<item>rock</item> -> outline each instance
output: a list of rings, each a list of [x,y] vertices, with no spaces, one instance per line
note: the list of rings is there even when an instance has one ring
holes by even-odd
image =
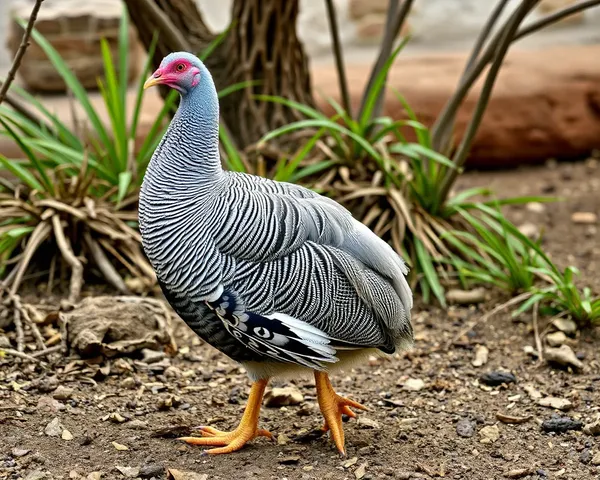
[[[475,423],[467,419],[462,419],[457,422],[456,429],[457,434],[462,437],[466,438],[470,438],[474,435],[475,431]]]
[[[54,0],[39,11],[36,27],[66,61],[68,67],[76,76],[85,88],[97,89],[97,79],[104,76],[101,48],[101,39],[106,39],[113,58],[117,58],[117,40],[119,33],[119,23],[121,15],[120,2],[116,0],[98,0],[80,3],[74,8],[72,2]],[[66,88],[62,79],[39,45],[33,39],[26,55],[22,61],[19,73],[28,87],[34,90],[46,92],[64,92]],[[133,80],[141,66],[135,29],[129,27],[128,80]],[[22,34],[22,29],[14,20],[9,24],[8,44],[13,56],[19,46]],[[28,18],[31,10],[31,3],[17,3],[11,12],[11,18],[17,17]]]
[[[169,469],[167,473],[167,478],[170,480],[208,480],[208,474],[200,474],[195,472],[189,471],[185,471],[174,469]]]
[[[358,463],[358,457],[353,457],[347,460],[342,464],[344,468],[349,468],[357,463]]]
[[[489,351],[487,347],[479,344],[476,348],[474,358],[472,361],[472,365],[476,367],[480,367],[486,364],[488,360]]]
[[[548,363],[552,363],[568,367],[572,367],[578,370],[582,370],[584,367],[583,363],[579,360],[571,348],[567,345],[563,345],[558,348],[549,348],[545,349],[544,354],[545,358]]]
[[[66,441],[74,440],[72,439],[74,438],[73,436],[69,430],[65,429],[64,428],[61,434],[61,438]]]
[[[35,470],[31,472],[25,477],[25,480],[43,480],[52,479],[51,475],[46,472],[44,472],[40,470]]]
[[[503,384],[516,383],[516,378],[511,372],[496,371],[492,371],[483,374],[479,378],[480,382],[486,385],[493,386],[498,386]]]
[[[114,423],[123,423],[127,421],[127,419],[117,412],[114,412],[109,415],[108,420],[109,420]]]
[[[98,471],[93,471],[95,472],[91,472],[86,478],[86,480],[100,480],[102,476],[102,472]]]
[[[148,423],[139,419],[135,419],[131,421],[126,425],[130,428],[140,430],[148,428]]]
[[[26,449],[24,449],[16,447],[11,450],[11,454],[15,457],[22,457],[28,454],[32,450]]]
[[[557,331],[547,335],[546,338],[547,343],[552,347],[558,347],[562,345],[567,341],[567,337],[565,333],[561,331]]]
[[[156,363],[161,361],[165,358],[165,354],[163,351],[159,351],[148,349],[142,349],[141,354],[142,352],[142,361],[148,364]]]
[[[135,389],[137,385],[135,379],[132,377],[126,377],[120,382],[120,386],[123,388],[128,389]]]
[[[490,444],[495,442],[499,439],[500,435],[500,431],[497,425],[493,425],[491,426],[486,426],[482,428],[479,432],[481,438],[480,443],[486,444]]]
[[[140,472],[140,468],[136,467],[116,466],[115,468],[124,476],[127,478],[133,478],[138,477],[138,476]]]
[[[381,428],[378,422],[367,417],[361,416],[358,419],[358,424],[361,428],[370,429],[379,429]]]
[[[537,213],[541,213],[545,211],[546,208],[544,204],[540,202],[528,202],[526,205],[526,209],[531,212]]]
[[[562,433],[566,432],[570,430],[581,430],[583,426],[582,422],[572,419],[568,417],[562,417],[558,415],[553,415],[551,418],[544,421],[541,426],[542,430],[546,432],[551,432]]]
[[[591,461],[592,465],[598,466],[599,464],[600,466],[600,451],[593,456],[593,457]]]
[[[56,413],[65,409],[65,405],[59,401],[48,396],[41,396],[38,400],[37,407],[36,407],[38,411],[46,413]]]
[[[60,437],[62,432],[62,427],[58,418],[59,417],[55,417],[52,421],[47,424],[44,430],[44,433],[49,436],[54,437]]]
[[[596,436],[600,435],[600,420],[597,420],[597,421],[587,424],[583,427],[583,430],[585,434],[589,435]]]
[[[291,441],[291,440],[287,435],[282,433],[283,434],[279,434],[277,438],[277,444],[281,446],[289,444]]]
[[[182,370],[174,366],[170,366],[165,369],[164,374],[167,378],[171,378],[176,379],[182,377]]]
[[[123,358],[116,358],[112,363],[112,372],[117,375],[123,375],[127,373],[133,372],[133,367],[130,362]]]
[[[425,386],[425,382],[421,379],[413,378],[409,378],[404,382],[403,387],[405,390],[412,391],[418,391],[422,390]]]
[[[74,389],[72,388],[66,387],[62,385],[59,385],[56,389],[52,395],[54,399],[65,401],[70,399],[74,393]]]
[[[297,455],[289,455],[291,456],[286,456],[279,459],[278,462],[279,463],[283,465],[289,465],[296,464],[300,461],[301,457]]]
[[[562,332],[571,337],[573,337],[576,335],[578,328],[576,323],[572,319],[564,318],[557,318],[552,321],[552,325],[558,330]]]
[[[571,222],[578,224],[595,224],[598,222],[598,218],[596,214],[592,212],[574,212],[571,216]]]
[[[366,471],[367,466],[368,468],[368,463],[366,462],[364,463],[363,463],[354,471],[354,475],[357,480],[359,480],[365,477]]]
[[[11,348],[11,343],[8,337],[4,335],[0,335],[0,348]]]
[[[287,387],[283,388],[273,388],[265,394],[264,402],[266,407],[275,408],[284,406],[297,405],[303,402],[304,398],[301,392],[295,387]]]
[[[564,411],[570,410],[573,406],[572,402],[567,399],[557,397],[549,396],[550,397],[545,397],[539,400],[538,403],[540,406],[552,408]]]
[[[111,443],[116,450],[121,451],[125,451],[129,450],[129,446],[128,448],[127,446],[114,441]]]
[[[581,463],[586,464],[590,463],[590,462],[592,458],[591,452],[589,448],[585,448],[581,453],[579,459]]]
[[[542,395],[540,391],[536,389],[533,385],[529,384],[527,384],[523,386],[523,388],[528,395],[532,400],[536,401],[542,398]]]
[[[537,225],[530,222],[526,222],[517,227],[519,228],[518,229],[522,235],[523,235],[530,239],[535,239],[539,236],[540,230],[540,229]]]
[[[486,295],[487,291],[482,288],[476,288],[471,290],[451,289],[447,291],[446,296],[446,300],[451,304],[467,305],[480,303],[486,301]]]
[[[149,463],[151,464],[146,464],[141,467],[139,471],[139,476],[142,478],[149,478],[153,477],[160,478],[164,475],[165,469],[164,465],[153,463]]]
[[[520,468],[522,469],[517,469],[511,470],[506,473],[506,478],[517,479],[522,478],[529,475],[533,473],[533,469],[531,468]]]

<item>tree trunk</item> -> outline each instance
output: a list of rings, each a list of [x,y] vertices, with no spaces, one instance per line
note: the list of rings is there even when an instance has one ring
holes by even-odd
[[[221,99],[221,116],[240,148],[256,143],[265,133],[303,117],[297,112],[279,104],[257,100],[254,96],[258,94],[281,96],[304,104],[313,105],[307,57],[297,36],[295,26],[299,11],[298,0],[234,0],[232,10],[232,22],[225,36],[205,61],[213,76],[218,90],[240,82],[248,82],[244,88]],[[148,49],[156,29],[159,33],[157,46],[152,63],[157,66],[165,55],[174,51],[187,50],[200,55],[217,37],[206,26],[194,0],[126,0],[129,14],[139,33],[140,39]],[[162,88],[161,93],[165,96],[166,90]],[[175,30],[169,28],[171,23]]]

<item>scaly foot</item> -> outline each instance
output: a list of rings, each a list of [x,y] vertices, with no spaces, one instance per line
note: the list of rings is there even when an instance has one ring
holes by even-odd
[[[323,428],[324,431],[330,431],[333,440],[341,454],[345,455],[345,440],[342,422],[342,415],[347,415],[356,419],[356,413],[349,408],[352,407],[361,410],[367,410],[367,408],[359,403],[338,395],[333,389],[326,373],[315,371],[315,377],[318,402],[325,421]]]
[[[233,432],[224,432],[211,427],[201,427],[200,430],[202,437],[183,437],[178,439],[192,445],[199,445],[221,447],[208,450],[205,453],[212,454],[230,453],[240,449],[249,441],[258,436],[264,436],[272,439],[273,435],[265,429],[258,429],[258,418],[264,393],[268,380],[259,380],[253,384],[245,411],[239,426]]]

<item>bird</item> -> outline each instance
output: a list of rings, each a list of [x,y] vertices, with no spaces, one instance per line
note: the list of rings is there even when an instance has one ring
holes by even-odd
[[[256,437],[273,438],[272,432],[259,428],[259,413],[269,380],[314,376],[318,404],[325,421],[323,426],[342,455],[346,454],[342,415],[357,418],[354,410],[368,410],[364,405],[335,393],[329,375],[376,354],[385,355],[410,348],[414,342],[410,316],[414,300],[406,278],[409,268],[398,253],[335,200],[304,187],[222,168],[219,147],[219,104],[217,91],[209,70],[200,59],[188,52],[168,53],[142,87],[165,85],[180,93],[179,106],[151,158],[142,182],[139,198],[139,224],[143,249],[153,268],[164,297],[181,319],[204,341],[244,367],[252,384],[246,406],[238,427],[228,433],[209,426],[199,427],[200,435],[180,438],[188,444],[210,447],[206,454],[223,454],[239,450]]]

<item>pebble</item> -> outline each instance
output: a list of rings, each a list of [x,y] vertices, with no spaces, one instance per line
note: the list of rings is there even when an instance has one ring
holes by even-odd
[[[142,352],[142,361],[148,364],[151,364],[159,362],[165,358],[165,352],[148,349],[142,349],[141,354]]]
[[[567,337],[565,333],[561,331],[557,331],[547,335],[546,338],[547,343],[552,347],[558,347],[562,345],[567,341]]]
[[[550,397],[545,397],[539,400],[538,403],[540,406],[557,409],[559,410],[566,411],[571,409],[573,405],[572,402],[567,399],[562,398],[558,397],[548,396]]]
[[[32,450],[26,449],[25,449],[14,447],[11,452],[13,456],[18,457],[22,457],[28,454]]]
[[[127,425],[129,428],[134,429],[145,429],[148,427],[148,423],[145,421],[139,419],[135,419],[130,421]]]
[[[590,463],[590,462],[592,458],[591,452],[589,448],[585,448],[581,453],[579,459],[581,463],[586,464]]]
[[[121,451],[125,451],[130,450],[128,449],[130,448],[125,445],[113,441],[111,443],[116,450]]]
[[[572,367],[578,370],[582,370],[584,367],[583,363],[579,360],[571,348],[567,345],[563,345],[558,348],[549,348],[545,349],[544,353],[546,361],[550,363],[558,364],[563,366]]]
[[[66,441],[74,440],[73,439],[74,437],[70,431],[64,428],[61,434],[61,438]]]
[[[573,420],[566,416],[562,417],[555,414],[551,418],[544,421],[541,426],[542,430],[546,432],[551,432],[562,433],[566,432],[570,430],[581,430],[583,427],[583,423],[577,420]]]
[[[109,420],[114,423],[123,423],[127,421],[127,419],[117,412],[114,412],[109,415],[108,420]]]
[[[137,383],[133,377],[126,377],[120,382],[120,386],[123,388],[128,389],[135,389],[137,385],[135,384]]]
[[[304,398],[301,392],[295,387],[286,387],[282,388],[273,388],[265,394],[264,402],[266,407],[275,408],[284,406],[297,405],[303,402]]]
[[[418,391],[422,390],[425,386],[425,382],[421,379],[413,378],[409,378],[404,382],[403,387],[405,390],[412,391]]]
[[[456,427],[456,431],[458,435],[465,438],[469,438],[473,436],[475,432],[475,423],[467,419],[462,419],[458,421]]]
[[[557,318],[552,321],[552,325],[558,330],[564,333],[569,336],[575,336],[578,330],[577,325],[572,319],[566,318]]]
[[[517,227],[521,234],[529,238],[530,239],[536,239],[538,236],[540,231],[539,227],[535,224],[530,222],[526,222]]]
[[[521,469],[517,469],[511,470],[505,475],[509,478],[513,479],[517,479],[522,478],[532,473],[532,469],[530,468],[523,468]]]
[[[11,348],[11,343],[8,337],[4,335],[0,335],[0,348]]]
[[[590,423],[586,424],[583,428],[583,431],[585,434],[595,436],[600,435],[600,420]]]
[[[533,385],[529,384],[527,384],[523,386],[523,388],[528,395],[532,400],[538,400],[542,398],[542,395],[540,391],[536,389]]]
[[[492,372],[487,372],[481,375],[479,380],[486,385],[493,386],[498,386],[503,384],[507,384],[516,382],[516,377],[512,373],[508,372],[494,371],[490,371]]]
[[[571,216],[571,222],[578,224],[594,224],[598,222],[598,218],[596,214],[592,212],[574,212]]]
[[[480,367],[484,365],[488,362],[489,351],[487,347],[482,345],[477,346],[475,351],[474,358],[472,361],[472,365],[476,367]]]
[[[591,461],[592,464],[596,466],[600,465],[600,451],[593,456],[593,457]]]
[[[133,368],[129,361],[124,358],[118,358],[112,362],[112,372],[118,375],[123,375],[126,373],[133,372]]]
[[[479,443],[487,444],[494,443],[499,439],[500,435],[500,431],[497,425],[490,426],[486,426],[482,428],[479,432],[481,438]]]
[[[139,470],[139,476],[143,478],[149,478],[153,477],[160,478],[164,475],[165,468],[162,464],[153,463],[149,464],[144,464]]]
[[[52,413],[56,413],[66,408],[64,404],[57,400],[49,396],[42,396],[38,399],[37,406],[37,410],[43,412]]]
[[[44,430],[44,433],[49,436],[53,437],[57,437],[61,436],[62,431],[62,427],[58,418],[59,417],[55,417],[52,421],[47,424]]]
[[[486,290],[482,288],[478,288],[470,290],[452,289],[447,291],[446,295],[446,299],[450,304],[467,305],[475,304],[483,302],[486,300]]]
[[[141,470],[137,467],[116,466],[115,468],[124,476],[127,478],[133,478],[138,477],[138,476]]]
[[[72,396],[74,392],[73,388],[66,387],[62,385],[59,385],[53,393],[52,396],[54,399],[59,400],[65,401],[71,399]]]
[[[368,463],[366,462],[362,464],[354,471],[354,475],[357,480],[363,479],[364,476],[365,478],[366,470]]]
[[[531,212],[536,213],[541,213],[545,211],[545,205],[540,202],[528,202],[526,205],[526,209]]]
[[[367,417],[362,416],[358,418],[358,422],[357,422],[359,426],[365,429],[379,429],[381,428],[378,422]]]
[[[279,434],[277,438],[277,444],[281,446],[286,445],[291,442],[291,440],[287,435],[282,433],[283,434]]]
[[[46,472],[44,472],[40,470],[35,470],[31,472],[25,477],[25,480],[41,480],[53,478]]]
[[[279,459],[278,462],[279,463],[283,465],[287,465],[296,464],[300,461],[301,457],[297,455],[289,455],[291,456],[286,456]]]

